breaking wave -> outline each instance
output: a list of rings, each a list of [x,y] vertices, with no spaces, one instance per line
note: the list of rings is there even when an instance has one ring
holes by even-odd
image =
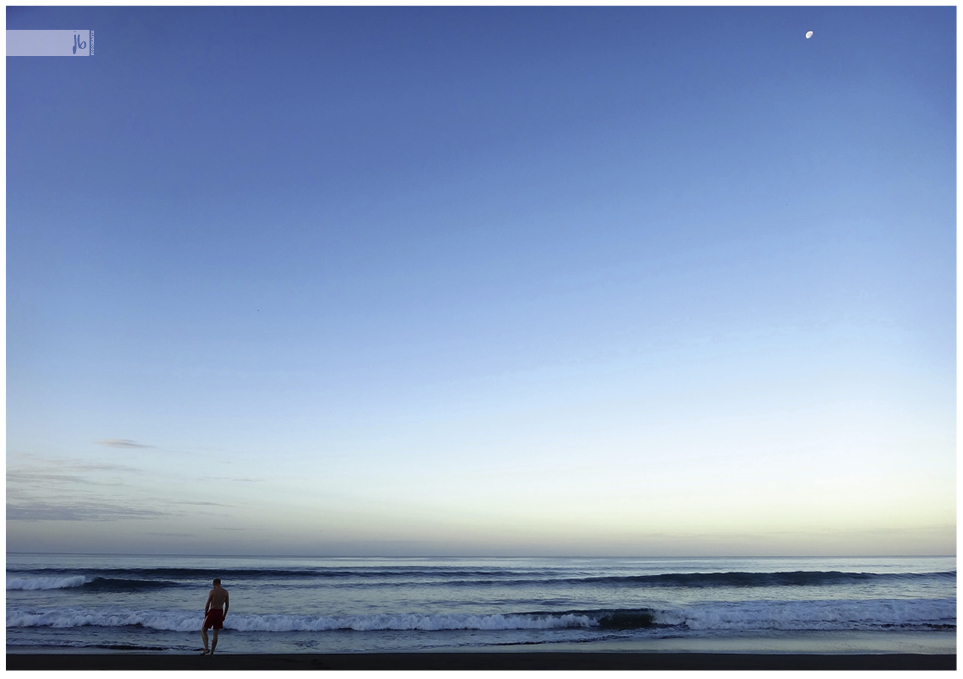
[[[956,581],[956,571],[920,573],[879,573],[828,571],[663,573],[640,575],[574,576],[549,570],[532,572],[505,570],[400,567],[360,569],[322,568],[268,569],[229,569],[222,571],[186,568],[126,569],[100,569],[84,575],[53,569],[21,572],[7,580],[7,590],[85,588],[92,589],[125,591],[194,585],[219,577],[228,581],[318,581],[339,582],[357,587],[409,586],[414,583],[459,586],[498,585],[502,586],[551,585],[609,585],[625,587],[715,588],[796,587],[886,583],[929,580]]]
[[[7,578],[6,590],[45,590],[81,587],[86,584],[87,580],[85,576],[81,575],[64,577],[14,578]]]
[[[178,586],[178,583],[169,581],[108,578],[78,575],[63,577],[35,577],[31,578],[19,577],[8,578],[6,587],[7,591],[18,590],[48,590],[81,588],[98,591],[135,591],[159,589]]]
[[[625,609],[503,614],[432,614],[410,613],[345,616],[266,614],[228,614],[225,629],[243,632],[322,632],[340,630],[363,632],[389,630],[424,631],[457,630],[525,630],[575,628],[622,630],[674,627],[696,631],[828,630],[878,630],[896,628],[911,630],[956,629],[956,599],[893,599],[889,600],[719,602],[695,605],[682,609]],[[200,627],[201,616],[195,611],[178,611],[66,608],[41,610],[13,607],[7,611],[7,627],[39,627],[66,628],[88,626],[113,627],[136,626],[160,630],[194,632]]]
[[[929,573],[876,573],[829,571],[793,571],[791,572],[729,572],[707,573],[669,573],[649,575],[623,576],[606,576],[580,579],[584,582],[623,584],[640,586],[705,588],[714,587],[758,587],[791,586],[816,586],[850,584],[861,582],[924,579],[956,579],[956,571]]]
[[[242,614],[228,614],[224,624],[225,628],[245,632],[319,632],[337,630],[371,631],[378,630],[498,630],[588,627],[598,624],[587,616],[574,614],[548,615],[531,615],[409,614],[342,616],[326,616],[267,614],[258,615]],[[88,626],[115,627],[134,626],[173,631],[195,631],[200,627],[201,616],[194,612],[172,611],[130,611],[78,609],[34,611],[12,609],[7,613],[7,627],[43,627],[62,628]]]

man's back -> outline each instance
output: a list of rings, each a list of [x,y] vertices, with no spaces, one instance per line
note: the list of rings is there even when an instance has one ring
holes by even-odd
[[[229,600],[229,596],[228,591],[219,585],[212,588],[209,594],[209,599],[211,603],[211,608],[222,609],[224,608],[224,604]]]

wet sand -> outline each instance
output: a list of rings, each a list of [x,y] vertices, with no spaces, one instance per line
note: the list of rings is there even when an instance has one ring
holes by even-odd
[[[680,670],[956,670],[956,656],[927,654],[764,654],[732,653],[540,652],[480,653],[459,653],[295,654],[228,654],[205,657],[197,655],[133,654],[6,654],[7,670],[252,670]]]

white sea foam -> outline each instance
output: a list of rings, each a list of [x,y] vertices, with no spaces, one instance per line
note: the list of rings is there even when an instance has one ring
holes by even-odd
[[[73,588],[83,586],[88,581],[85,576],[79,575],[78,576],[58,577],[22,578],[23,577],[7,578],[6,590],[43,590]]]
[[[595,624],[588,616],[571,614],[534,616],[524,615],[443,615],[412,614],[340,616],[268,615],[228,614],[224,628],[244,631],[277,632],[347,630],[363,631],[382,630],[503,630],[589,627]],[[129,611],[78,609],[36,610],[11,608],[7,614],[7,627],[41,627],[66,628],[86,626],[116,627],[138,625],[153,629],[173,631],[193,631],[199,628],[202,618],[195,612],[173,611]]]
[[[37,627],[70,628],[87,626],[116,627],[138,625],[160,630],[183,631],[199,629],[202,616],[194,612],[170,611],[138,611],[100,610],[76,608],[68,608],[48,610],[36,610],[8,608],[7,615],[7,627]]]
[[[928,627],[956,624],[956,599],[888,599],[884,600],[842,600],[719,602],[695,605],[683,610],[658,611],[655,616],[655,623],[671,625],[685,624],[690,630],[709,631],[821,630],[867,630],[894,627]]]
[[[655,625],[686,626],[689,630],[703,632],[786,630],[868,630],[900,627],[905,629],[956,626],[956,599],[908,599],[898,600],[713,602],[693,605],[684,609],[652,611]],[[435,631],[444,630],[517,630],[598,628],[601,613],[574,612],[554,614],[396,614],[337,616],[273,614],[229,614],[225,622],[226,629],[244,632],[320,632],[336,630],[372,631],[383,630]],[[135,611],[111,607],[96,609],[78,607],[50,609],[23,608],[14,606],[7,610],[7,628],[48,627],[56,628],[140,626],[157,630],[189,632],[200,628],[202,616],[195,611]]]
[[[294,616],[286,615],[264,616],[241,616],[232,622],[235,629],[242,631],[310,631],[343,630],[367,631],[380,630],[417,630],[426,631],[449,630],[508,630],[588,627],[596,624],[589,616],[575,614],[534,616],[511,615],[423,614],[402,614],[398,615],[330,616]]]

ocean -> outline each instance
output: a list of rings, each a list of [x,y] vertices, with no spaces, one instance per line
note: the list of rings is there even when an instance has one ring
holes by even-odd
[[[610,650],[870,653],[874,652],[956,653],[956,557],[736,558],[369,558],[227,557],[7,554],[7,653],[126,652],[192,653],[201,650],[200,628],[207,594],[216,576],[229,591],[231,603],[217,649],[219,653],[333,653],[482,650]]]

